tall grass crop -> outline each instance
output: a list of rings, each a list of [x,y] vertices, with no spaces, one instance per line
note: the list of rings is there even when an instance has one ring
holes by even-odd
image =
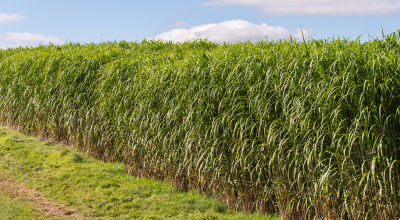
[[[311,40],[300,42],[291,39],[277,42],[260,41],[256,43],[215,44],[205,40],[177,43],[154,41],[130,42],[108,42],[96,44],[67,44],[0,50],[0,121],[20,127],[28,132],[72,143],[104,160],[125,161],[127,173],[168,179],[182,190],[195,189],[216,195],[236,210],[270,212],[278,211],[283,218],[293,219],[326,218],[361,219],[383,219],[399,217],[400,195],[399,175],[400,113],[400,30],[381,39],[375,39],[364,43],[343,39]]]

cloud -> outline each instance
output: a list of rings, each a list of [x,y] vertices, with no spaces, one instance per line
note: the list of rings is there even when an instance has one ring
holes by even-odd
[[[281,15],[342,15],[346,16],[351,15],[379,15],[379,16],[392,14],[400,12],[400,0],[320,0],[278,0],[280,1],[272,0],[208,0],[210,1],[199,3],[203,6],[252,6],[262,11],[263,14],[268,16]]]
[[[175,22],[171,25],[176,28],[179,27],[185,27],[191,25],[185,22]]]
[[[0,34],[0,48],[4,48],[23,46],[36,46],[41,43],[44,44],[52,43],[55,44],[63,44],[64,42],[61,38],[52,35],[48,36],[42,34],[22,33],[6,33],[4,34]]]
[[[269,26],[264,23],[260,25],[255,24],[242,20],[230,20],[215,24],[209,24],[192,27],[188,29],[183,28],[171,30],[149,38],[150,39],[159,40],[157,39],[176,42],[183,42],[195,38],[199,38],[203,39],[208,38],[208,40],[215,42],[231,42],[248,41],[255,42],[259,40],[265,40],[268,36],[268,40],[287,39],[291,34],[293,38],[302,39],[302,34],[299,28],[296,33],[291,33],[287,30],[278,26]],[[303,30],[304,37],[307,38],[310,34],[310,30]]]
[[[21,21],[25,19],[26,17],[19,14],[10,14],[0,13],[0,24],[7,24],[9,23]]]

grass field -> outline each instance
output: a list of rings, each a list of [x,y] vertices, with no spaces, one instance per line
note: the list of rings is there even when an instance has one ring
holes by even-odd
[[[0,179],[12,178],[17,183],[24,183],[28,187],[35,190],[51,201],[66,205],[76,210],[83,217],[90,217],[104,219],[272,219],[279,219],[271,215],[267,215],[235,213],[230,210],[222,203],[211,197],[194,192],[180,192],[172,188],[169,183],[128,176],[124,172],[124,165],[120,163],[106,163],[67,147],[54,144],[50,142],[43,142],[37,139],[0,126]],[[30,204],[28,199],[21,196],[13,198],[0,190],[0,219],[39,219],[43,218],[50,219],[49,216],[45,216],[35,207],[36,203]]]
[[[33,205],[23,199],[16,197],[18,198],[13,198],[6,194],[0,191],[0,219],[6,220],[23,219],[52,219],[50,218],[45,218],[40,212],[35,210],[33,207]]]
[[[0,50],[0,121],[6,124],[16,126],[28,133],[70,143],[102,160],[123,162],[127,172],[133,175],[167,180],[182,191],[196,190],[215,197],[236,211],[270,213],[279,212],[282,218],[384,219],[400,217],[400,172],[399,168],[400,150],[400,30],[389,35],[363,43],[358,40],[338,39],[269,42],[222,44],[201,40],[175,44],[170,42],[153,41],[131,42],[106,42],[98,44],[67,44]]]

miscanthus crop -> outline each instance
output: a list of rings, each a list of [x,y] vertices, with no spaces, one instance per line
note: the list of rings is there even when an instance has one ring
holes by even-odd
[[[260,41],[256,43],[215,44],[205,40],[199,40],[176,44],[162,41],[118,42],[56,45],[0,50],[0,122],[18,126],[28,132],[71,143],[106,160],[120,160],[125,162],[127,173],[170,180],[176,187],[184,190],[195,189],[215,195],[237,210],[269,212],[278,211],[283,218],[382,219],[400,217],[399,149],[400,145],[400,31],[362,44],[359,40],[334,39],[301,41],[289,40],[276,42]]]

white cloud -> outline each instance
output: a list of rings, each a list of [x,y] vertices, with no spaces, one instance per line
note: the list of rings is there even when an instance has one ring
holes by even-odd
[[[16,22],[24,20],[26,17],[19,14],[10,14],[0,13],[0,24],[7,24],[12,22]]]
[[[185,27],[191,25],[185,22],[175,22],[171,25],[176,28],[179,27]]]
[[[209,24],[192,27],[188,29],[183,28],[171,30],[149,38],[149,39],[162,40],[177,42],[183,42],[195,38],[199,38],[203,39],[208,38],[208,40],[215,42],[231,42],[248,41],[255,42],[258,40],[265,40],[268,36],[268,40],[287,39],[291,34],[293,38],[302,39],[302,34],[299,28],[296,33],[291,33],[287,30],[278,26],[269,26],[264,23],[260,25],[255,24],[242,20],[229,20],[216,24]],[[305,38],[309,37],[310,31],[302,29]]]
[[[268,16],[277,15],[355,15],[386,15],[400,12],[400,0],[320,0],[278,0],[280,1],[272,0],[209,0],[209,1],[201,3],[202,6],[224,6],[228,5],[233,6],[253,6],[262,11],[263,14]]]
[[[0,34],[0,48],[16,47],[21,46],[36,46],[41,43],[44,44],[52,43],[55,44],[63,44],[64,42],[61,38],[52,35],[48,36],[42,34],[22,33],[6,33],[4,34]]]

